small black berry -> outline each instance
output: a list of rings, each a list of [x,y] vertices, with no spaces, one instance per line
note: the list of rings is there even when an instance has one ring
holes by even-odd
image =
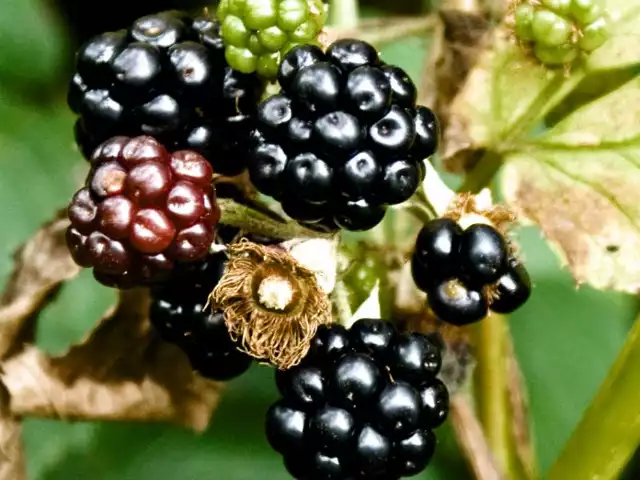
[[[361,407],[372,401],[383,385],[383,376],[381,371],[377,364],[372,360],[370,356],[363,354],[354,353],[343,356],[335,365],[331,379],[330,378],[332,400],[337,404],[352,409],[356,409]]]
[[[394,452],[397,473],[403,476],[413,476],[425,469],[434,454],[436,442],[435,436],[431,430],[418,430],[410,437],[402,440],[395,445]]]
[[[326,406],[316,411],[309,419],[309,440],[312,446],[325,453],[340,454],[348,447],[356,431],[356,425],[353,416],[347,411],[343,409],[329,406]]]
[[[433,379],[422,386],[419,393],[420,393],[423,411],[423,420],[422,422],[423,428],[435,428],[439,426],[446,420],[449,410],[449,393],[444,383],[437,379]]]
[[[458,326],[465,325],[482,320],[488,314],[488,302],[486,297],[482,291],[473,289],[460,283],[458,280],[446,280],[431,287],[427,292],[429,305],[438,318],[441,320]]]
[[[413,384],[418,384],[427,380],[435,377],[439,371],[441,366],[441,359],[438,347],[431,342],[426,336],[419,334],[403,334],[396,341],[392,349],[390,359],[390,364],[394,378],[411,382]]]
[[[266,420],[266,435],[269,443],[273,449],[284,455],[294,454],[298,452],[302,444],[304,436],[306,421],[306,415],[301,411],[292,408],[281,402],[271,406],[267,413]]]
[[[302,367],[298,366],[285,371],[279,370],[276,371],[276,380],[280,393],[297,407],[303,410],[313,409],[323,404],[326,400],[325,381],[321,370],[313,367]]]
[[[330,326],[320,326],[312,341],[310,348],[309,355],[312,361],[319,364],[324,365],[332,363],[350,350],[350,346],[349,335],[346,329],[340,325],[334,325]]]
[[[392,442],[369,425],[365,425],[360,432],[356,440],[355,452],[354,456],[350,460],[353,465],[355,470],[364,478],[371,478],[385,473],[391,460],[392,450]]]
[[[460,264],[463,270],[473,284],[486,285],[497,281],[507,268],[508,245],[502,235],[493,227],[483,224],[474,224],[467,228],[463,233],[460,239],[460,248],[459,252]]]
[[[525,303],[531,295],[531,282],[530,277],[525,267],[515,259],[511,261],[506,273],[499,278],[495,286],[496,297],[492,302],[490,307],[493,312],[506,314],[513,312]]]
[[[421,414],[421,401],[418,391],[408,383],[400,381],[390,384],[381,392],[375,406],[376,415],[375,419],[378,427],[381,432],[393,438],[404,438],[419,427]]]
[[[396,331],[390,323],[376,319],[358,319],[351,327],[349,331],[351,337],[360,348],[371,353],[378,360],[386,360],[390,349],[393,348],[393,343],[396,337]]]
[[[460,248],[460,239],[463,232],[462,228],[453,220],[449,218],[439,218],[431,221],[421,228],[416,242],[414,257],[421,266],[424,271],[423,275],[441,278],[445,276],[455,275],[457,273],[456,268],[459,262],[458,257],[458,252]],[[428,281],[421,281],[420,284],[428,284]]]

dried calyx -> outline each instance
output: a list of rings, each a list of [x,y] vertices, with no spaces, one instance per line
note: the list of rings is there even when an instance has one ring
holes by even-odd
[[[331,322],[331,307],[327,295],[319,286],[314,273],[301,265],[286,252],[278,248],[256,244],[245,240],[229,247],[229,257],[223,277],[209,298],[212,308],[222,311],[231,336],[250,355],[284,370],[299,363],[308,351],[311,340],[319,325]]]

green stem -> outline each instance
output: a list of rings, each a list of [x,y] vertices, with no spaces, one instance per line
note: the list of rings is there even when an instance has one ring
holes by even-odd
[[[359,7],[358,0],[332,0],[330,3],[330,12],[333,26],[343,28],[354,28],[357,26],[359,17]]]
[[[502,156],[488,149],[478,161],[474,168],[467,173],[462,184],[458,189],[458,192],[464,192],[477,193],[490,184],[500,168],[502,164]]]
[[[476,399],[478,403],[478,411],[480,420],[483,426],[488,444],[501,471],[505,473],[507,478],[517,478],[511,475],[512,465],[512,454],[510,428],[508,393],[508,382],[506,356],[508,330],[504,317],[496,314],[491,314],[477,325],[476,336],[476,354],[477,366],[475,372]]]
[[[612,480],[616,479],[640,443],[640,317],[636,321],[622,350],[597,394],[557,460],[551,468],[547,477],[550,480]]]
[[[338,319],[337,318],[338,323],[348,327],[353,315],[353,311],[350,304],[347,287],[342,280],[338,280],[335,285],[332,296]]]

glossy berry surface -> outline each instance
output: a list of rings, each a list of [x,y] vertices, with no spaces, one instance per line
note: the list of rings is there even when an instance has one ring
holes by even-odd
[[[152,289],[152,303],[150,309],[150,320],[157,333],[163,340],[175,344],[185,352],[193,368],[203,376],[213,380],[226,381],[236,377],[247,371],[252,362],[251,357],[238,350],[229,334],[221,312],[212,312],[206,307],[207,299],[223,274],[226,257],[224,253],[209,255],[202,260],[176,268],[168,280]]]
[[[326,5],[320,0],[221,0],[218,9],[218,16],[222,24],[222,37],[226,46],[225,53],[226,60],[233,69],[246,73],[256,72],[262,77],[271,80],[275,79],[283,55],[296,45],[303,44],[315,44],[325,22],[327,14]]]
[[[164,12],[139,18],[126,30],[103,33],[92,38],[79,48],[76,59],[76,71],[69,85],[68,104],[78,118],[75,128],[76,142],[87,159],[96,147],[109,138],[118,135],[152,135],[171,150],[188,149],[198,152],[210,162],[218,173],[230,175],[241,173],[246,167],[247,147],[262,86],[257,77],[232,70],[225,60],[219,22],[206,16],[194,17],[178,12]]]
[[[510,247],[502,233],[492,226],[482,223],[472,224],[463,230],[457,222],[450,218],[437,218],[425,224],[418,235],[410,263],[411,274],[417,287],[427,294],[429,307],[441,321],[460,326],[482,320],[492,310],[498,313],[510,313],[524,304],[531,294],[531,282],[525,267],[514,257],[510,258]]]
[[[482,320],[488,313],[488,301],[486,295],[480,290],[473,289],[461,283],[457,280],[448,279],[431,287],[427,292],[430,307],[439,319],[448,323],[459,326],[465,325]]]
[[[259,191],[278,200],[288,215],[306,226],[327,225],[348,230],[369,230],[381,222],[388,206],[404,202],[414,194],[424,177],[423,161],[434,153],[438,143],[439,129],[436,117],[428,108],[416,105],[416,87],[406,73],[398,67],[383,64],[373,46],[359,40],[343,39],[328,46],[326,53],[313,45],[300,45],[290,50],[279,65],[278,79],[282,92],[259,104],[254,136],[259,141],[252,151],[249,167],[250,179]]]
[[[348,330],[338,324],[321,327],[316,334],[310,351],[301,364],[287,371],[276,372],[276,382],[282,397],[267,412],[266,435],[272,447],[283,456],[285,467],[295,479],[396,479],[417,474],[427,466],[435,448],[435,436],[431,430],[442,424],[448,413],[449,398],[446,388],[436,377],[441,365],[440,346],[421,334],[399,333],[392,324],[382,319],[359,319]]]
[[[496,284],[496,292],[497,298],[492,301],[491,308],[495,312],[504,314],[513,312],[524,304],[530,296],[532,287],[529,275],[525,267],[515,259],[511,259],[507,271],[498,280]]]
[[[83,267],[92,267],[97,278],[105,284],[122,287],[154,283],[168,277],[175,265],[182,262],[191,262],[205,258],[214,237],[214,229],[220,217],[220,212],[215,202],[215,193],[211,184],[212,170],[210,164],[199,154],[189,151],[178,151],[171,154],[152,137],[141,136],[135,138],[115,137],[102,144],[92,155],[92,166],[83,188],[75,194],[68,207],[68,214],[71,224],[67,231],[67,244],[74,260]]]

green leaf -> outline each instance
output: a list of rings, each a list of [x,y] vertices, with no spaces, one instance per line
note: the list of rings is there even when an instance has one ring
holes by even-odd
[[[640,83],[634,78],[622,87],[605,96],[574,111],[548,131],[534,139],[526,150],[508,155],[503,180],[503,190],[506,200],[526,217],[539,224],[549,241],[553,243],[578,283],[587,282],[599,289],[612,289],[634,293],[640,288],[640,266],[637,253],[640,249],[640,122]]]
[[[22,89],[29,88],[49,82],[58,75],[60,68],[65,63],[66,45],[65,32],[51,5],[39,0],[22,0],[14,2],[4,2],[0,12],[0,44],[4,46],[0,50],[0,84],[6,87],[8,82]]]

